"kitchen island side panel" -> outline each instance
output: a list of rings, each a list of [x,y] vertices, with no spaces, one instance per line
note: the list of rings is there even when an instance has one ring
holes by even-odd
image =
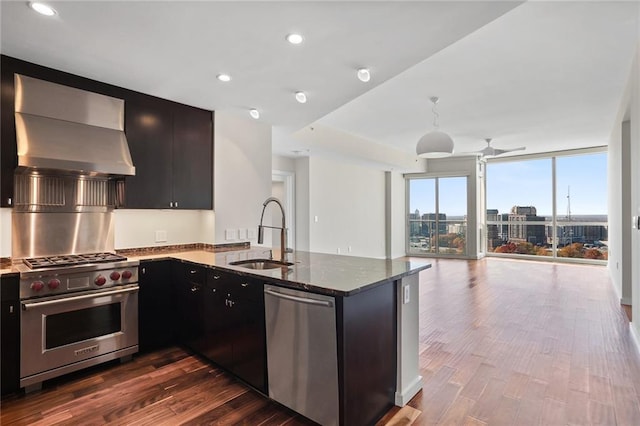
[[[378,420],[393,406],[396,387],[397,312],[395,282],[390,281],[384,284],[351,296],[339,298],[338,331],[338,342],[340,389],[340,425],[364,425],[373,424]]]

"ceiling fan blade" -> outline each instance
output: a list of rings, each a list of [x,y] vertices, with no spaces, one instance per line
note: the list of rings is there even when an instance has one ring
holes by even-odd
[[[524,150],[527,148],[525,147],[517,147],[519,148],[507,149],[493,149],[494,153],[490,155],[496,156],[501,155],[505,153],[516,151]]]
[[[485,156],[489,156],[500,155],[495,153],[498,151],[500,151],[490,146],[488,146],[477,152]]]

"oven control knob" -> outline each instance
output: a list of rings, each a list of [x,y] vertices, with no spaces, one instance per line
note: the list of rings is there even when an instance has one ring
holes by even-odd
[[[132,272],[128,270],[125,270],[122,274],[122,278],[125,279],[130,279],[132,276]]]
[[[105,284],[106,282],[106,278],[101,275],[99,275],[99,276],[95,278],[94,283],[99,286],[101,286]]]
[[[56,278],[49,280],[47,284],[49,288],[49,289],[53,290],[57,289],[60,285],[61,283],[59,279],[54,279]]]
[[[120,273],[116,271],[115,271],[110,274],[110,277],[112,281],[116,281],[120,279]]]
[[[32,282],[30,287],[32,290],[37,292],[42,290],[44,287],[44,283],[41,281],[35,281],[33,282]]]

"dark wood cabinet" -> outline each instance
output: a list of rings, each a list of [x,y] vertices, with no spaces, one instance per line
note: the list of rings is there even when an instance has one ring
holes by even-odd
[[[19,290],[19,275],[5,275],[0,278],[0,305],[2,310],[0,314],[0,374],[1,394],[3,395],[17,391],[19,387],[20,355],[20,313]]]
[[[127,185],[125,207],[133,208],[212,209],[212,175],[213,153],[212,139],[213,135],[212,112],[159,100],[152,102],[126,102],[125,107],[125,132],[127,136],[133,162],[136,168],[136,175],[127,179]]]
[[[0,207],[12,207],[14,175],[18,162],[15,129],[14,106],[14,72],[40,79],[125,100],[125,129],[133,162],[136,169],[136,176],[126,177],[125,208],[144,208],[213,209],[213,112],[185,105],[78,76],[6,56],[1,54],[0,117],[1,121],[0,154]]]
[[[136,175],[126,178],[125,207],[130,208],[171,208],[173,195],[172,190],[172,114],[169,108],[162,103],[134,102],[127,102],[125,106],[125,131],[129,145],[132,160],[136,168]]]
[[[174,208],[183,209],[196,209],[207,210],[213,208],[213,142],[213,112],[179,105],[175,105],[173,116],[173,179],[172,183]]]
[[[156,261],[141,261],[139,269],[139,296],[138,300],[139,320],[139,347],[141,352],[149,351],[169,346],[175,342],[176,328],[175,317],[176,307],[172,285],[172,270],[173,260],[158,260]]]
[[[336,298],[337,310],[338,367],[341,372],[339,384],[340,388],[340,425],[372,425],[394,406],[397,377],[397,322],[396,281],[389,282],[347,297]]]
[[[197,353],[201,354],[205,345],[204,288],[206,274],[205,268],[192,264],[179,262],[174,264],[174,281],[173,283],[177,318],[176,323],[178,332],[177,337],[179,342]]]
[[[202,351],[202,355],[224,368],[262,392],[266,393],[266,350],[264,316],[263,284],[259,280],[218,270],[208,270],[205,293],[205,326],[206,344]]]

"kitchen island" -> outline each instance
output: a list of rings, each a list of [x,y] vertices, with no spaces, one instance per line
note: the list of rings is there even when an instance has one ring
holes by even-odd
[[[394,405],[404,406],[422,387],[418,364],[418,273],[430,267],[426,261],[388,260],[364,258],[297,251],[286,256],[290,266],[259,270],[249,269],[231,263],[261,259],[279,258],[279,252],[261,248],[214,253],[200,250],[140,257],[142,269],[151,259],[170,259],[186,268],[182,276],[185,281],[186,299],[201,291],[210,301],[203,306],[187,308],[185,315],[189,316],[200,310],[210,317],[214,300],[211,291],[226,294],[218,310],[232,311],[244,303],[233,292],[243,286],[246,293],[280,288],[285,292],[328,298],[335,309],[334,321],[327,323],[334,346],[319,342],[326,333],[308,332],[309,324],[317,320],[316,315],[308,316],[301,314],[298,305],[285,313],[285,305],[276,305],[281,317],[288,314],[290,321],[282,320],[274,335],[274,325],[261,323],[259,327],[266,328],[265,354],[272,353],[269,365],[269,379],[260,380],[255,359],[251,369],[246,359],[229,362],[220,357],[220,353],[233,350],[208,347],[215,340],[237,339],[234,334],[220,334],[218,325],[207,326],[207,319],[192,318],[186,328],[193,330],[204,324],[201,330],[185,338],[189,347],[232,372],[267,395],[319,423],[358,425],[373,424]],[[279,384],[274,382],[275,364],[271,361],[288,353],[282,350],[283,342],[291,344],[287,336],[305,334],[303,349],[298,345],[291,346],[291,363],[330,372],[337,370],[335,382],[329,373],[323,373],[327,378],[320,380],[308,377]],[[257,349],[257,344],[263,336],[257,336],[254,318],[254,332],[249,342],[241,339],[230,346]],[[265,302],[269,318],[268,294],[260,304],[244,311],[248,317],[260,309],[264,317]],[[278,388],[295,388],[293,401],[283,400],[278,396]],[[279,366],[276,379],[296,375],[290,371],[282,372]],[[268,346],[279,332],[278,352]],[[230,280],[228,287],[220,287],[221,281]],[[328,357],[320,350],[335,353],[335,357]],[[331,363],[335,364],[326,369],[327,357]],[[207,275],[200,283],[196,277]],[[335,416],[325,414],[335,409]]]
[[[322,424],[362,425],[375,423],[394,405],[404,406],[422,387],[418,361],[418,273],[430,267],[425,261],[387,260],[302,252],[286,254],[291,266],[260,270],[250,269],[231,263],[279,257],[279,253],[261,247],[220,252],[197,250],[145,254],[126,251],[128,258],[140,260],[139,331],[142,352],[179,344],[221,367],[267,396]],[[301,315],[298,307],[281,305],[270,309],[267,291],[279,290],[330,301],[329,325],[309,333],[309,324],[315,317]],[[299,370],[281,371],[268,362],[269,341],[281,350],[278,357],[290,356],[284,366],[295,365]],[[305,402],[302,408],[281,399],[277,394],[276,387],[293,389],[292,394]],[[288,348],[289,337],[299,336],[306,330],[307,345]],[[334,412],[329,418],[316,418],[314,412],[306,410],[309,404],[316,405],[316,412]],[[269,310],[280,313],[278,327],[269,326]],[[13,267],[7,265],[2,271],[3,278],[14,275]],[[159,338],[160,345],[144,349],[146,342]],[[314,379],[298,372],[324,372]],[[328,370],[322,369],[324,364],[334,365]],[[333,407],[326,406],[327,400],[333,400]]]

